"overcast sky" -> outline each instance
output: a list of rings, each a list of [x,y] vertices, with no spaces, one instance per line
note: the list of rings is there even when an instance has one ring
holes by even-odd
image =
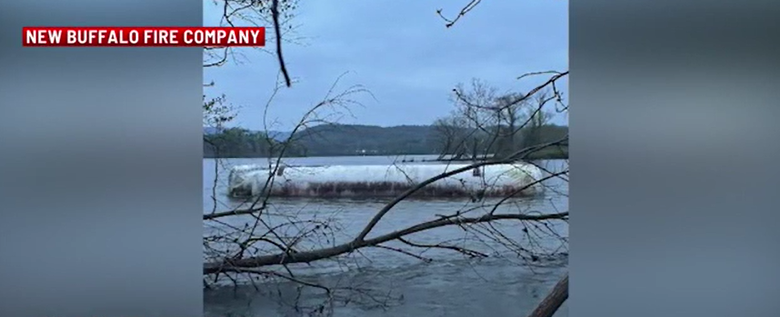
[[[280,122],[271,129],[288,130],[307,109],[320,100],[338,77],[347,71],[339,86],[343,89],[356,84],[363,85],[373,93],[374,98],[364,94],[358,98],[365,106],[352,108],[354,118],[346,118],[340,122],[387,126],[407,124],[429,124],[436,118],[447,114],[452,108],[449,98],[452,88],[459,83],[469,83],[473,77],[485,80],[502,92],[526,90],[543,79],[517,81],[516,77],[526,72],[568,69],[568,2],[561,0],[485,0],[451,28],[445,28],[445,22],[436,15],[436,10],[442,8],[445,15],[454,16],[467,1],[447,1],[445,5],[425,1],[377,0],[369,1],[359,0],[322,1],[301,1],[294,21],[301,44],[286,44],[283,49],[290,75],[298,82],[278,93],[268,116]],[[275,57],[252,49],[245,49],[242,64],[229,63],[222,67],[205,69],[204,78],[205,82],[214,81],[216,86],[205,91],[209,95],[224,93],[233,105],[241,108],[235,125],[251,129],[262,129],[262,115],[265,104],[271,94],[279,67]],[[204,1],[206,25],[216,25],[221,11],[209,1]],[[558,117],[555,123],[565,123],[566,118]]]

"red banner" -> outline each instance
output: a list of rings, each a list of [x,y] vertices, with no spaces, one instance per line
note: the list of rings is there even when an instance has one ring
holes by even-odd
[[[265,28],[261,27],[23,27],[22,32],[22,38],[23,46],[83,46],[87,47],[112,46],[137,46],[174,47],[178,46],[193,47],[216,47],[235,46],[256,47],[265,45]]]

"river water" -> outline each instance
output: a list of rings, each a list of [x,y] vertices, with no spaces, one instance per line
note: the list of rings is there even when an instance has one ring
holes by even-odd
[[[545,222],[545,226],[536,228],[513,221],[489,226],[470,227],[468,231],[455,226],[440,228],[408,236],[413,242],[432,244],[444,242],[473,249],[489,256],[472,258],[451,250],[429,249],[422,254],[428,261],[388,249],[368,248],[347,257],[289,266],[296,279],[337,289],[329,296],[321,290],[285,280],[260,278],[251,282],[245,281],[238,287],[231,284],[204,290],[204,316],[317,316],[331,312],[335,316],[364,317],[381,316],[525,316],[531,311],[566,271],[568,257],[568,225],[560,221]],[[387,201],[365,200],[280,199],[271,201],[269,211],[281,216],[270,216],[269,222],[281,223],[290,219],[287,215],[295,214],[296,219],[327,219],[334,229],[319,241],[309,243],[308,247],[316,247],[315,242],[325,246],[348,241],[364,228],[368,221]],[[496,201],[473,202],[465,198],[441,200],[430,199],[405,201],[393,208],[374,229],[369,237],[407,227],[436,218],[436,214],[446,214],[465,209],[490,209]],[[227,168],[240,164],[267,164],[267,159],[203,159],[204,213],[229,210],[246,202],[226,199]],[[551,213],[568,211],[568,187],[565,179],[553,178],[545,182],[548,189],[543,197],[517,199],[500,207],[496,212],[528,212]],[[397,164],[404,160],[413,160],[417,163],[431,156],[385,157],[366,156],[362,157],[315,157],[286,159],[286,163],[300,165],[318,165]],[[566,161],[544,161],[536,163],[552,172],[568,168]],[[253,220],[246,217],[228,217],[225,225],[240,226]],[[388,247],[403,249],[418,255],[424,250],[397,243],[387,243]],[[208,237],[222,226],[210,224],[204,227]],[[565,303],[555,316],[568,316],[568,307]],[[539,256],[529,257],[529,253],[517,252],[521,248],[532,251]],[[498,238],[492,240],[479,232]]]

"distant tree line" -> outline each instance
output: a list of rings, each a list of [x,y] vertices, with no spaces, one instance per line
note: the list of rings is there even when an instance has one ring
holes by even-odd
[[[288,140],[288,134],[272,132],[254,131],[238,128],[221,129],[204,135],[204,158],[233,158],[266,157],[279,155],[281,149],[285,147],[285,156],[291,157],[314,156],[394,155],[459,155],[461,159],[472,151],[466,153],[467,145],[473,145],[475,140],[479,147],[479,154],[487,153],[497,149],[497,145],[490,146],[490,134],[482,131],[471,131],[467,128],[454,126],[452,127],[439,125],[382,127],[376,126],[328,124],[304,129]],[[529,132],[522,132],[523,137],[518,137],[517,144],[528,144],[550,142],[565,136],[568,132],[568,127],[547,124],[533,129],[533,139],[528,139]],[[457,137],[449,137],[442,133],[442,129],[453,132],[455,136],[470,136],[462,139],[471,142],[458,145]],[[491,129],[506,129],[506,127],[492,127]]]

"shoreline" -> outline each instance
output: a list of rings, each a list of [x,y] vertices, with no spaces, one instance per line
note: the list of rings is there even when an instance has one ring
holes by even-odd
[[[533,153],[527,156],[525,160],[562,160],[569,159],[568,147],[564,147],[560,148],[546,148]],[[440,154],[434,153],[428,153],[410,154],[406,153],[402,154],[375,154],[352,155],[323,155],[301,156],[284,156],[284,158],[297,158],[320,157],[390,157],[394,156],[398,157],[411,156],[437,156]],[[268,158],[267,156],[247,155],[219,156],[208,156],[204,155],[203,159],[254,159],[252,158],[263,159]],[[442,159],[435,158],[431,159],[423,159],[418,161],[414,159],[408,160],[404,160],[401,162],[473,162],[474,160],[470,158],[452,159]]]

